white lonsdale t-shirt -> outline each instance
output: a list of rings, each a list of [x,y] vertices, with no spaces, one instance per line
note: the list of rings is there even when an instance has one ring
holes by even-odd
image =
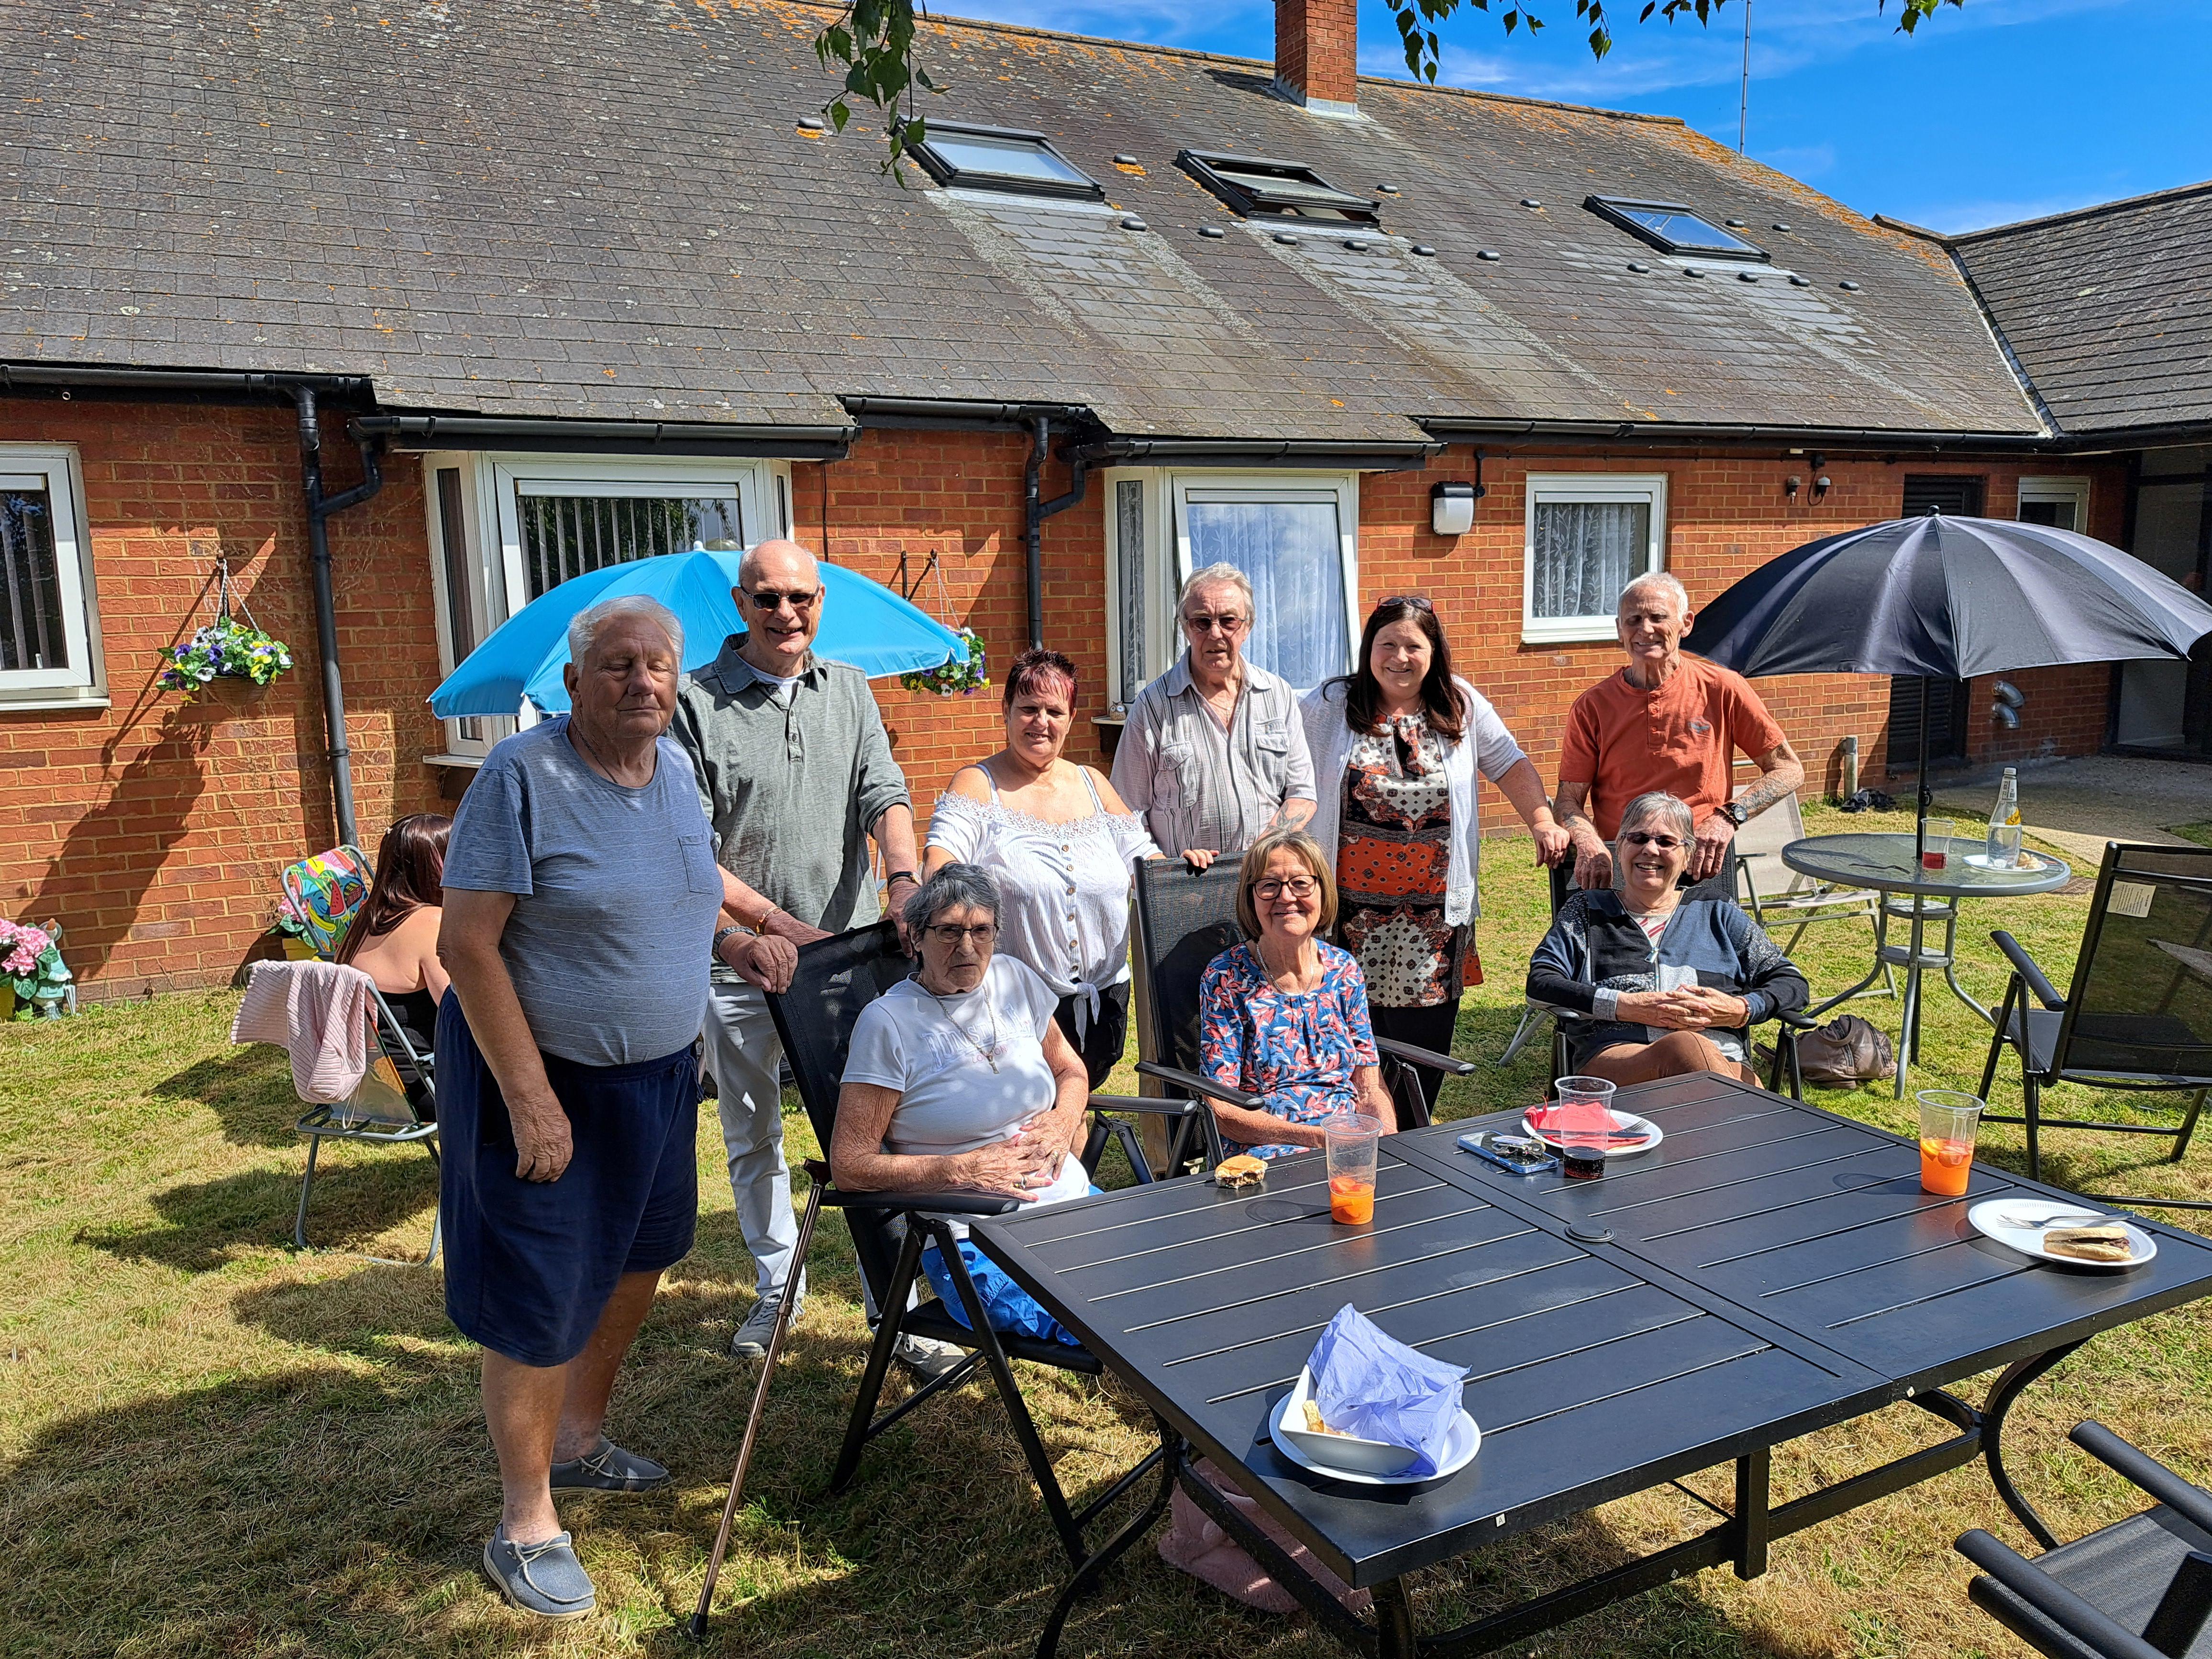
[[[910,979],[898,983],[861,1012],[854,1025],[843,1082],[873,1085],[901,1092],[886,1132],[885,1150],[896,1155],[954,1155],[1005,1140],[1030,1119],[1054,1108],[1057,1085],[1042,1051],[1042,1036],[1052,1024],[1057,997],[1036,971],[1009,954],[994,954],[981,985],[971,993],[939,997]],[[1034,1202],[1049,1203],[1085,1195],[1090,1184],[1080,1161],[1070,1154],[1050,1187],[1037,1190]]]

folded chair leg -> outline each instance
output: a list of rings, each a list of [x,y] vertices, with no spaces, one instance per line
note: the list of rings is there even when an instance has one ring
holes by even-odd
[[[2023,1082],[2025,1127],[2028,1161],[2028,1176],[2031,1180],[2039,1180],[2039,1085],[2033,1074],[2027,1070],[2027,1063],[2023,1059]]]
[[[1012,1427],[1021,1447],[1073,1569],[1081,1570],[1087,1557],[1080,1528],[1075,1520],[1022,1396],[1001,1345],[988,1322],[980,1296],[966,1270],[949,1228],[942,1222],[924,1223],[933,1235],[954,1283],[980,1351],[997,1387]]]
[[[2206,1097],[2207,1091],[2200,1089],[2195,1094],[2178,1133],[2174,1148],[2169,1161],[2178,1163],[2183,1160],[2198,1121]]]
[[[2008,987],[2007,993],[1996,1019],[1979,1091],[1980,1097],[1987,1103],[1994,1082],[2002,1049],[2008,1038],[2017,1000],[2023,988],[2018,977],[2014,976]],[[2023,1072],[2027,1062],[2023,1055]]]
[[[799,1301],[796,1296],[785,1296],[781,1305],[758,1379],[699,1601],[687,1628],[693,1640],[704,1640],[713,1598],[758,1434],[772,1381]],[[804,1265],[820,1206],[823,1184],[818,1179],[811,1183],[792,1260]]]
[[[854,1478],[870,1434],[874,1412],[902,1325],[909,1291],[919,1267],[922,1243],[921,1230],[909,1224],[891,1280],[883,1301],[876,1332],[837,1462],[828,1487],[832,1493],[842,1492]]]
[[[321,1136],[309,1136],[309,1151],[295,1218],[295,1248],[303,1251],[311,1249],[305,1232],[305,1221],[314,1175]]]

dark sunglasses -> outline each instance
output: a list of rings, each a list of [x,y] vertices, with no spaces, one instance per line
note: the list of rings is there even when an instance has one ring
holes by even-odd
[[[786,592],[763,589],[750,592],[746,595],[754,608],[761,612],[772,614],[787,603],[794,611],[804,612],[811,609],[822,597],[823,590],[818,588],[811,592]]]
[[[1386,597],[1377,601],[1376,608],[1404,606],[1434,614],[1434,605],[1427,597],[1417,594],[1407,594]]]
[[[1686,844],[1683,839],[1674,836],[1639,831],[1631,831],[1621,834],[1620,840],[1635,847],[1655,846],[1666,852],[1674,850]]]

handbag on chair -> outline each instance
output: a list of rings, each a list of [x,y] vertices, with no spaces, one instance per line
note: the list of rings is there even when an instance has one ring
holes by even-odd
[[[1812,1031],[1802,1033],[1797,1039],[1800,1067],[1803,1081],[1830,1086],[1854,1086],[1860,1084],[1893,1079],[1897,1072],[1893,1044],[1886,1034],[1861,1017],[1844,1013]]]

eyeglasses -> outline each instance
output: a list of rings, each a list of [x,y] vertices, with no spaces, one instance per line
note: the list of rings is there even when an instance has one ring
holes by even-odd
[[[1218,630],[1225,635],[1232,635],[1249,627],[1249,619],[1237,614],[1208,615],[1205,614],[1194,615],[1185,613],[1182,618],[1185,626],[1194,633],[1201,635]]]
[[[821,600],[823,590],[818,588],[811,592],[781,592],[771,590],[757,590],[745,595],[753,608],[763,613],[774,613],[787,604],[796,613],[811,610]]]
[[[956,949],[963,941],[972,944],[979,951],[991,946],[999,930],[995,922],[964,927],[955,925],[929,925],[924,930],[939,943]]]
[[[1264,901],[1272,901],[1287,893],[1295,899],[1303,900],[1312,896],[1318,889],[1318,882],[1309,877],[1297,877],[1287,880],[1274,878],[1262,879],[1255,884],[1253,890],[1256,898]]]
[[[1376,608],[1405,606],[1434,615],[1434,605],[1427,597],[1417,594],[1407,594],[1384,598],[1376,601]]]
[[[1673,851],[1686,844],[1683,839],[1674,836],[1639,831],[1629,831],[1622,833],[1620,839],[1628,844],[1638,847],[1653,846],[1665,851]]]

